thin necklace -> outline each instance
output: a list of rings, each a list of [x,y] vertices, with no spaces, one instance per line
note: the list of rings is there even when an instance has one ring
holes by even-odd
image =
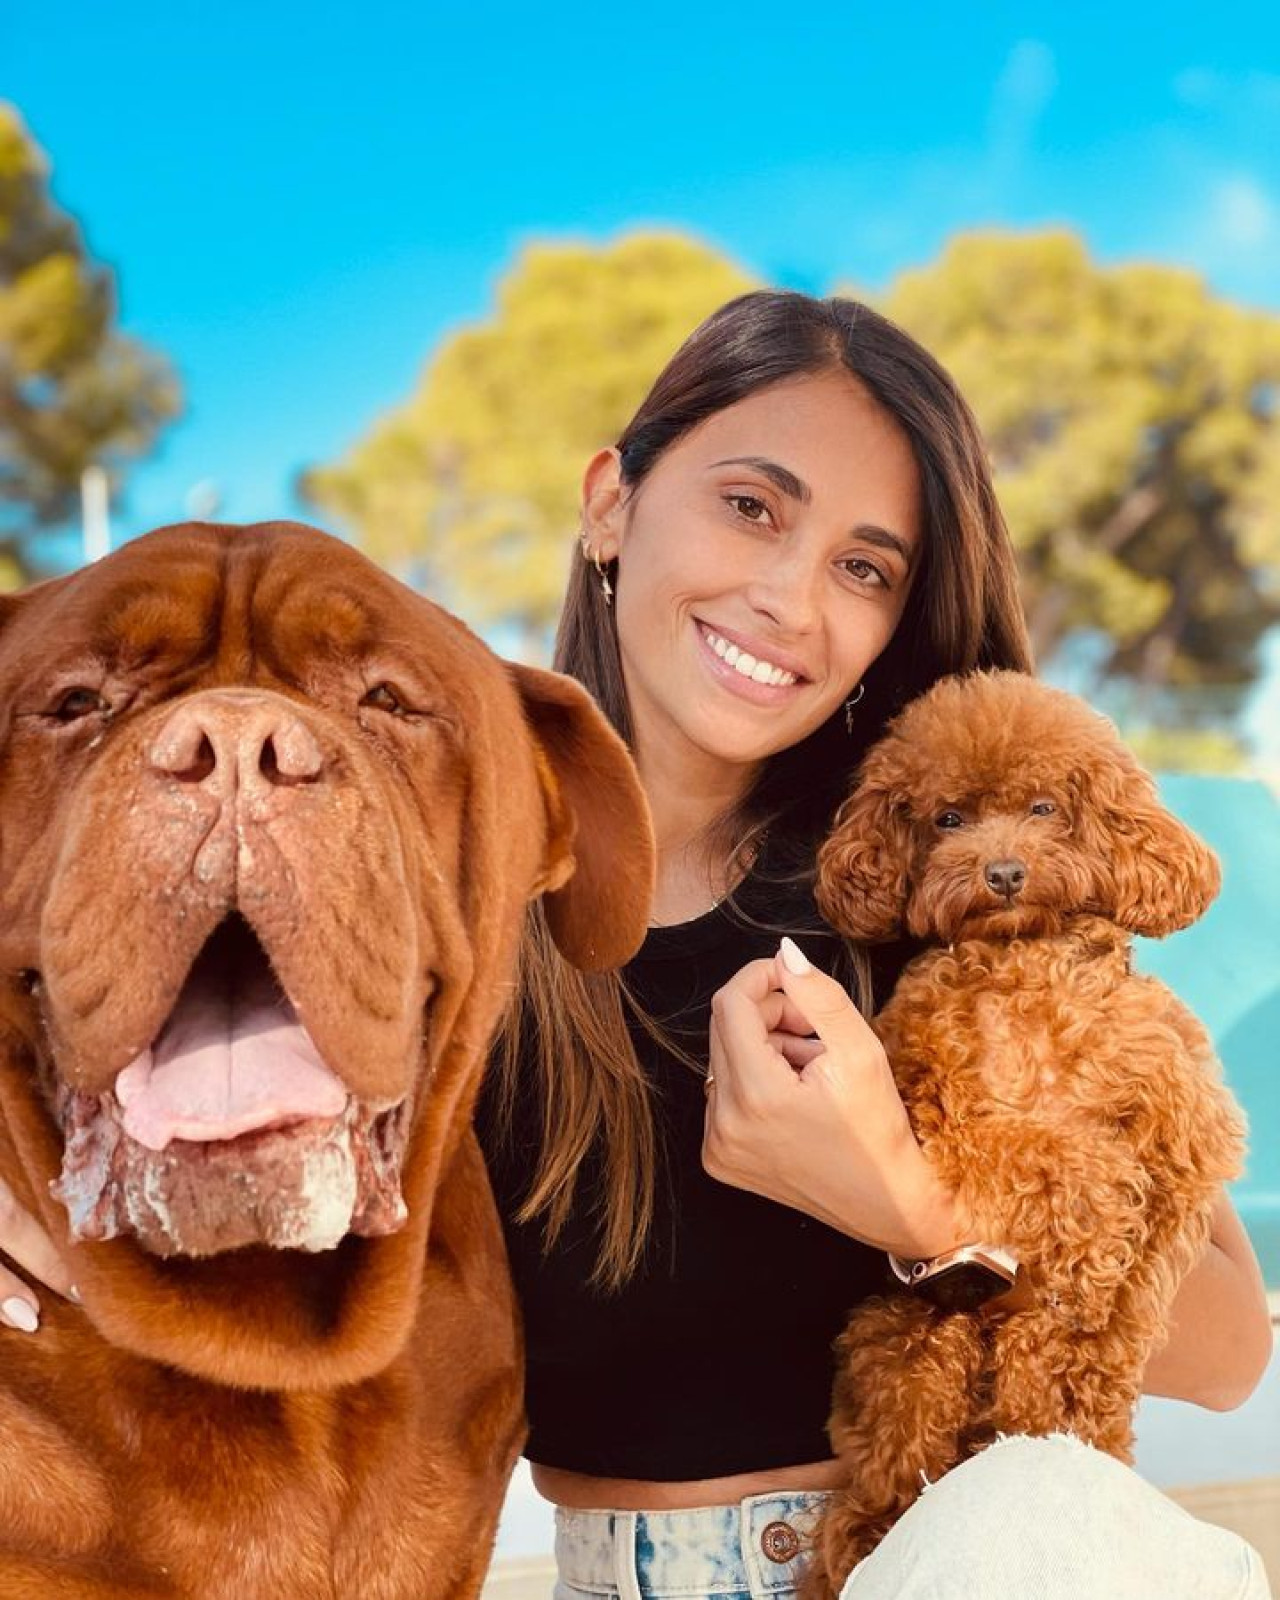
[[[649,922],[649,928],[656,928],[681,926],[688,922],[697,921],[719,908],[741,884],[755,867],[767,834],[763,831],[741,851],[735,851],[726,865],[726,880],[729,876],[728,869],[740,854],[743,858],[742,871],[734,882],[726,882],[725,888],[711,900],[710,904],[690,917],[680,919],[673,923]]]

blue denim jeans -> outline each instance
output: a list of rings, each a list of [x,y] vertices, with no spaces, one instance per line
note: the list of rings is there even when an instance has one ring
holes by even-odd
[[[580,1600],[584,1597],[615,1597],[619,1600],[647,1600],[657,1596],[715,1597],[719,1600],[789,1600],[799,1578],[802,1541],[824,1496],[811,1493],[788,1493],[746,1498],[741,1503],[686,1511],[630,1512],[556,1510],[556,1557],[559,1577],[554,1600]]]
[[[1063,1434],[1044,1439],[1011,1438],[1000,1441],[931,1485],[847,1581],[840,1600],[1270,1600],[1271,1593],[1258,1554],[1237,1536],[1192,1517],[1120,1463]],[[791,1600],[802,1567],[804,1538],[824,1497],[815,1493],[787,1493],[749,1498],[736,1505],[666,1512],[557,1511],[558,1600]]]

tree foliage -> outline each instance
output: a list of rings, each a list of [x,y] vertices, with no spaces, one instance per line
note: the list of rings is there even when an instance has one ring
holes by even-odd
[[[956,238],[934,265],[901,275],[885,296],[882,307],[944,361],[973,405],[993,453],[1000,495],[1018,548],[1026,603],[1038,652],[1047,655],[1072,629],[1093,628],[1109,638],[1105,670],[1155,687],[1246,685],[1257,673],[1257,641],[1280,614],[1280,319],[1218,300],[1193,274],[1159,265],[1098,266],[1070,232],[1019,235],[980,233]]]
[[[499,289],[493,318],[454,334],[437,352],[413,397],[378,421],[341,462],[305,473],[301,488],[310,501],[349,524],[369,553],[428,586],[477,620],[514,620],[535,636],[555,623],[577,520],[581,472],[592,452],[613,442],[678,342],[711,310],[752,285],[745,275],[719,254],[678,234],[638,233],[605,248],[544,244],[527,249]]]
[[[180,405],[176,382],[165,363],[141,345],[114,332],[115,300],[112,273],[90,260],[76,224],[53,200],[48,189],[48,165],[13,108],[0,103],[0,583],[17,581],[29,572],[31,535],[74,516],[82,471],[96,462],[118,479],[127,458],[145,451]]]

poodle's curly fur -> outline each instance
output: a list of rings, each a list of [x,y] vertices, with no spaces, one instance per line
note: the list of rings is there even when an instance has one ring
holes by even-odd
[[[1242,1167],[1243,1125],[1201,1025],[1162,983],[1131,971],[1130,935],[1162,936],[1195,922],[1218,892],[1215,856],[1158,802],[1154,785],[1105,720],[1079,700],[1014,672],[946,679],[904,712],[869,754],[819,859],[818,901],[829,922],[854,939],[876,942],[908,934],[928,945],[910,964],[876,1023],[921,1147],[985,1240],[1012,1248],[1022,1262],[1026,1308],[944,1313],[902,1292],[857,1309],[839,1343],[831,1439],[848,1475],[817,1527],[808,1594],[834,1593],[923,1487],[1000,1434],[1067,1431],[1125,1461],[1131,1460],[1132,1416],[1147,1358],[1166,1338],[1169,1306],[1180,1279],[1206,1247],[1215,1195]]]

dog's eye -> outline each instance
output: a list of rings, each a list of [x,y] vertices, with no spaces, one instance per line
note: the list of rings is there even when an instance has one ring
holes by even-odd
[[[54,719],[63,723],[70,723],[91,715],[96,712],[109,715],[110,707],[107,701],[96,691],[86,687],[76,686],[65,692],[51,714]]]
[[[409,709],[400,699],[392,686],[386,683],[380,683],[372,688],[364,695],[361,704],[395,715],[402,716],[409,714]]]
[[[1055,813],[1058,807],[1050,800],[1040,800],[1033,803],[1029,809],[1032,816],[1046,816]]]
[[[939,829],[956,829],[964,826],[964,818],[959,812],[953,809],[949,809],[939,814],[934,821]]]
[[[429,726],[444,730],[449,735],[456,735],[457,729],[449,708],[433,701],[429,692],[412,685],[407,692],[392,682],[383,681],[374,685],[366,691],[359,702],[360,709],[368,708],[416,728]]]

